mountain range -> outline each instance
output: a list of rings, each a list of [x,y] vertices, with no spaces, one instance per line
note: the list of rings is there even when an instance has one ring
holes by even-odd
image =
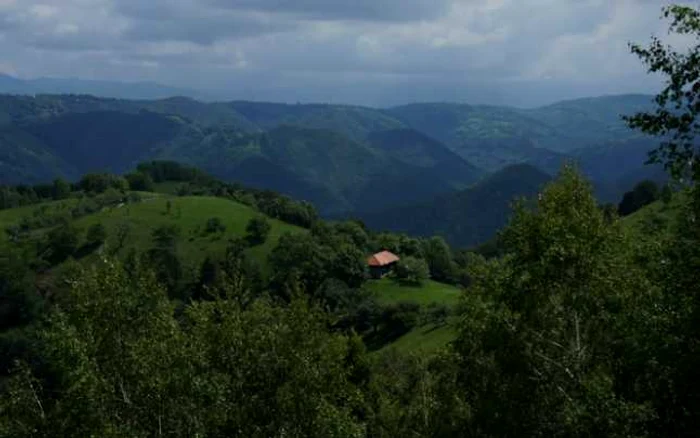
[[[87,94],[106,97],[130,99],[160,99],[178,95],[185,95],[196,99],[211,100],[211,96],[202,91],[167,86],[154,82],[143,81],[139,82],[128,82],[97,80],[90,80],[74,78],[44,78],[22,79],[0,72],[0,93],[19,95],[52,94]]]
[[[569,101],[532,109],[446,103],[420,103],[384,109],[344,105],[267,103],[243,101],[204,102],[184,97],[135,100],[96,97],[82,94],[0,95],[0,183],[37,183],[61,176],[73,180],[83,173],[101,171],[126,172],[145,159],[170,159],[194,165],[222,178],[312,201],[324,215],[361,217],[373,225],[423,234],[441,231],[455,244],[471,244],[484,239],[502,224],[500,208],[478,204],[489,200],[488,191],[494,193],[494,204],[503,205],[502,198],[532,193],[535,186],[556,172],[564,162],[575,161],[593,181],[601,201],[615,201],[639,179],[663,177],[657,168],[643,166],[648,152],[656,142],[627,128],[619,116],[651,108],[651,97],[642,95],[610,96]],[[447,205],[463,205],[470,216],[446,215],[462,232],[412,212],[418,209],[437,211]],[[493,211],[494,226],[480,225],[476,210]],[[496,193],[488,187],[495,182],[499,188]]]

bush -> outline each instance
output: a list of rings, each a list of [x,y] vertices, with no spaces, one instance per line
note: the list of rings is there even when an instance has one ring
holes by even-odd
[[[78,248],[79,240],[80,240],[79,231],[71,224],[67,222],[66,223],[58,226],[49,232],[47,236],[47,260],[53,263],[58,263],[63,261],[69,257],[74,255]]]
[[[86,238],[88,246],[100,246],[105,242],[107,235],[105,227],[101,223],[97,223],[89,227]]]
[[[128,182],[130,190],[143,191],[150,192],[154,190],[154,184],[153,180],[149,174],[142,172],[138,171],[126,175],[125,177]]]
[[[661,191],[660,197],[664,205],[668,205],[672,201],[673,195],[673,191],[670,185],[668,183],[663,186],[663,187]]]
[[[396,266],[394,273],[397,280],[403,283],[415,285],[419,285],[429,278],[429,269],[427,264],[424,260],[411,257],[406,257],[401,259]]]
[[[271,226],[266,218],[262,216],[258,216],[251,219],[248,224],[246,228],[246,239],[252,247],[254,245],[259,245],[265,242],[269,233],[271,229]]]
[[[400,336],[408,332],[413,328],[418,325],[421,317],[421,309],[420,304],[408,302],[401,302],[396,304],[387,306],[384,309],[382,316],[382,323],[384,324],[386,331],[396,336],[396,335]]]
[[[205,234],[221,233],[225,232],[226,226],[222,222],[220,218],[216,217],[212,217],[207,220],[205,227]]]
[[[425,322],[429,324],[444,325],[447,321],[447,319],[450,315],[450,308],[443,304],[431,303],[426,310],[425,315]]]
[[[636,185],[633,190],[624,194],[623,198],[618,207],[618,209],[620,216],[627,216],[648,205],[659,199],[660,193],[658,186],[655,182],[649,180],[645,180]]]

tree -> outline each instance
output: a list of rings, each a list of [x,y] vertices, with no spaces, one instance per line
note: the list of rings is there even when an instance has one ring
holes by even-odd
[[[265,217],[261,216],[256,216],[249,221],[246,228],[246,238],[251,246],[259,245],[265,242],[269,233],[271,229],[271,226],[269,222]]]
[[[435,236],[431,238],[423,241],[423,254],[429,268],[431,277],[438,281],[449,283],[454,282],[455,270],[455,266],[452,257],[451,249],[442,237]]]
[[[158,280],[161,284],[167,287],[170,292],[175,292],[179,282],[182,277],[182,266],[177,253],[177,240],[180,234],[179,228],[174,225],[164,225],[153,230],[152,235],[153,246],[148,252],[148,257],[153,269],[156,273]]]
[[[700,418],[688,412],[700,412],[700,385],[692,375],[700,366],[700,300],[700,220],[700,166],[698,162],[698,146],[700,99],[700,10],[687,6],[674,5],[663,9],[664,18],[670,20],[669,32],[684,37],[690,43],[684,51],[677,50],[654,37],[647,48],[633,43],[630,48],[652,72],[664,75],[665,87],[655,98],[656,108],[652,111],[638,113],[626,119],[629,126],[648,134],[660,136],[663,140],[659,148],[650,154],[650,161],[663,163],[674,178],[693,180],[686,203],[679,213],[678,222],[671,239],[664,239],[654,245],[647,245],[646,266],[659,285],[661,291],[652,309],[656,310],[640,322],[640,326],[649,328],[655,336],[639,337],[644,349],[656,352],[654,374],[662,376],[645,394],[659,413],[652,432],[681,436],[691,434],[700,427]]]
[[[119,191],[123,192],[129,189],[128,183],[125,178],[119,176],[106,173],[92,173],[84,175],[78,183],[78,187],[82,190],[89,193],[95,193],[97,194],[105,192],[109,187]]]
[[[673,190],[668,182],[667,184],[666,184],[664,184],[661,190],[660,197],[660,198],[665,206],[666,205],[670,204],[673,198]]]
[[[86,238],[88,246],[97,247],[101,245],[106,241],[107,235],[106,228],[101,223],[97,223],[89,226],[87,233]]]
[[[18,251],[7,250],[0,257],[0,333],[8,329],[28,324],[35,321],[39,315],[43,304],[41,297],[34,286],[34,274],[29,267],[29,261],[27,256]]]
[[[114,234],[114,240],[115,242],[112,249],[112,255],[116,255],[120,251],[123,249],[130,234],[131,229],[131,225],[127,222],[123,222],[117,225],[116,230]]]
[[[441,326],[447,323],[447,319],[450,315],[450,311],[449,307],[443,304],[431,303],[426,310],[426,322],[432,324]]]
[[[419,285],[429,278],[429,269],[427,264],[424,260],[411,257],[403,257],[397,264],[394,271],[395,276],[400,282],[413,285]]]
[[[359,288],[366,280],[368,276],[365,256],[364,252],[359,249],[355,246],[351,244],[344,244],[337,248],[328,248],[328,252],[334,252],[330,263],[329,274],[332,277],[342,281],[352,288]]]
[[[58,178],[53,181],[52,191],[53,199],[58,200],[65,199],[70,196],[71,190],[70,184],[62,178]]]
[[[199,280],[193,299],[198,299],[209,298],[213,289],[216,287],[221,278],[221,268],[219,262],[211,257],[207,256],[200,267]]]
[[[125,177],[128,183],[130,190],[143,191],[150,192],[154,190],[154,184],[153,180],[149,174],[141,171],[138,171],[127,174]]]
[[[327,332],[327,316],[300,300],[281,307],[260,299],[245,309],[234,300],[220,299],[187,305],[177,314],[165,291],[142,265],[128,270],[115,260],[77,274],[67,295],[65,304],[51,314],[35,339],[44,367],[20,363],[10,379],[3,379],[3,390],[0,394],[0,436],[240,436],[244,437],[297,436],[340,438],[363,436],[362,389],[366,357],[355,339]]]
[[[288,299],[292,293],[304,292],[312,296],[327,277],[332,255],[311,236],[306,234],[294,234],[288,233],[281,236],[276,247],[271,252],[268,259],[270,269],[273,273],[272,284],[279,294]]]
[[[384,307],[381,319],[386,334],[389,339],[394,339],[408,332],[419,323],[421,314],[421,308],[419,304],[411,302],[400,302],[398,303],[389,305]]]
[[[641,208],[654,202],[659,198],[659,190],[658,186],[654,181],[646,180],[637,184],[632,190],[624,194],[623,198],[618,207],[618,211],[621,216],[626,216],[633,213]]]
[[[223,223],[219,217],[213,217],[208,219],[205,225],[205,233],[209,234],[218,233],[222,233],[226,231],[226,227]]]
[[[700,35],[700,11],[688,6],[673,5],[663,8],[663,17],[670,20],[669,33],[674,33],[678,35],[694,37],[694,41],[685,52],[677,51],[673,47],[665,45],[658,37],[652,37],[651,43],[647,48],[635,43],[630,44],[631,52],[638,56],[647,67],[650,73],[661,73],[665,78],[665,87],[655,98],[656,110],[652,112],[643,112],[624,118],[630,127],[655,136],[663,136],[664,140],[659,148],[650,154],[650,161],[663,163],[675,177],[681,177],[689,174],[696,180],[700,178],[696,137],[700,130],[697,120],[700,109],[700,83],[696,80],[700,74],[700,46],[697,42]]]
[[[472,281],[460,307],[459,336],[454,345],[459,368],[470,371],[458,379],[459,392],[473,414],[463,430],[491,436],[516,435],[525,436],[584,435],[626,436],[639,435],[653,415],[648,407],[631,394],[620,391],[632,374],[620,369],[622,339],[629,339],[627,329],[638,325],[621,323],[641,316],[634,303],[646,300],[652,289],[642,272],[633,264],[618,224],[606,221],[593,196],[590,185],[573,168],[565,168],[555,182],[546,187],[533,209],[520,203],[502,237],[508,255],[500,259],[473,261],[470,267]]]
[[[78,248],[80,239],[80,235],[78,229],[71,223],[67,221],[53,229],[47,234],[45,258],[52,263],[59,263],[69,257],[74,255]]]

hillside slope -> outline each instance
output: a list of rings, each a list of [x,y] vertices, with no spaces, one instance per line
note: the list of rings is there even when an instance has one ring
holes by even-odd
[[[36,98],[20,97],[0,97],[6,123],[0,127],[5,134],[0,137],[0,183],[41,182],[60,176],[71,179],[88,172],[125,172],[139,162],[151,159],[167,159],[194,165],[220,178],[282,193],[312,202],[324,213],[349,211],[361,208],[375,209],[423,200],[463,187],[477,180],[481,174],[480,170],[451,153],[446,147],[416,131],[400,130],[368,131],[395,125],[391,123],[375,123],[376,112],[351,107],[305,106],[298,117],[325,120],[323,114],[342,114],[336,126],[355,127],[351,119],[358,117],[368,124],[358,131],[335,130],[269,123],[269,130],[263,131],[227,104],[205,104],[181,98],[158,101],[128,101],[80,96],[40,96]],[[249,112],[265,104],[245,106]],[[266,118],[257,115],[257,121],[268,123]],[[366,135],[366,140],[353,139]]]
[[[107,249],[113,248],[117,245],[114,239],[119,235],[119,229],[125,230],[124,246],[119,251],[119,255],[124,256],[132,249],[147,251],[152,245],[151,233],[157,228],[164,226],[176,226],[179,230],[177,241],[178,253],[190,268],[197,268],[207,255],[222,255],[229,239],[245,237],[245,229],[250,219],[261,214],[247,206],[227,199],[201,196],[176,197],[157,193],[142,193],[143,201],[136,203],[107,207],[94,213],[75,219],[74,224],[83,234],[93,224],[101,223],[106,229],[106,235],[110,237],[107,242]],[[39,211],[43,217],[66,214],[83,202],[91,202],[87,199],[80,201],[73,199],[49,202],[19,208],[0,210],[0,226],[4,228],[19,223],[24,218],[36,217]],[[274,219],[269,219],[271,230],[264,244],[249,249],[249,254],[264,267],[269,253],[275,247],[280,236],[285,233],[305,233],[305,229]],[[205,231],[206,223],[209,218],[219,218],[225,227],[225,231],[208,235]],[[37,238],[49,231],[50,227],[33,230],[33,237]],[[0,239],[0,245],[7,240],[4,233]]]
[[[549,175],[530,165],[515,165],[504,169],[486,178],[472,187],[456,193],[439,197],[432,201],[388,210],[377,213],[359,214],[360,218],[371,228],[388,230],[422,236],[441,235],[451,244],[458,247],[468,247],[487,241],[506,224],[511,212],[512,202],[521,197],[531,197],[536,195],[541,186],[551,179]]]
[[[626,127],[620,116],[651,109],[651,96],[639,95],[620,95],[566,101],[539,108],[525,110],[507,107],[475,106],[461,104],[439,103],[412,104],[388,109],[387,113],[415,129],[426,133],[442,142],[455,152],[484,169],[496,170],[513,163],[527,162],[543,168],[554,167],[576,150],[599,146],[605,143],[618,142],[642,138],[638,133]]]

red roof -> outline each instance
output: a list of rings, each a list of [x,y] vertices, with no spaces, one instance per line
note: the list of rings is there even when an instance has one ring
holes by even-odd
[[[395,262],[399,261],[399,257],[396,255],[388,251],[383,251],[373,255],[373,256],[369,257],[367,262],[369,266],[385,266]]]

